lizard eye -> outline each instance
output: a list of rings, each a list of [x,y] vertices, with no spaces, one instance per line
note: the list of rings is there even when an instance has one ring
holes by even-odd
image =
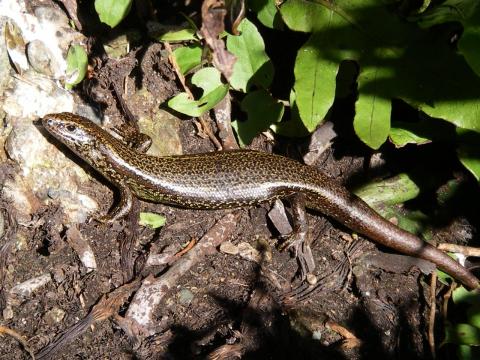
[[[67,125],[66,128],[69,132],[74,132],[76,130],[76,126],[72,125]]]

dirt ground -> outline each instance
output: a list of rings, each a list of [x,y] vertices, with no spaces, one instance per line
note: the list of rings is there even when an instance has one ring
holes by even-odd
[[[1,295],[0,307],[4,317],[1,324],[28,339],[28,347],[37,352],[69,331],[66,341],[45,358],[66,359],[177,359],[201,358],[294,359],[431,358],[427,337],[430,305],[429,277],[423,276],[414,260],[410,266],[399,265],[400,271],[378,267],[381,258],[401,265],[405,259],[360,237],[353,236],[345,227],[319,214],[308,213],[317,278],[327,275],[333,280],[301,300],[289,292],[299,285],[297,263],[288,251],[280,252],[275,248],[279,235],[268,216],[272,204],[232,211],[237,216],[228,241],[234,244],[249,243],[263,254],[262,262],[254,262],[218,250],[207,254],[175,283],[155,310],[156,333],[139,338],[128,333],[128,325],[121,322],[138,287],[125,296],[115,309],[115,313],[93,322],[89,316],[94,306],[116,289],[149,276],[161,277],[171,271],[171,265],[144,266],[148,255],[173,248],[178,252],[193,240],[198,240],[230,211],[194,211],[140,201],[138,211],[149,211],[165,215],[168,220],[163,228],[155,230],[142,227],[130,219],[110,225],[90,221],[78,226],[81,236],[87,240],[95,256],[98,268],[94,271],[86,270],[69,240],[68,228],[61,221],[61,203],[42,206],[32,218],[30,226],[15,226],[15,213],[6,199],[0,199],[5,231],[0,243]],[[116,80],[130,76],[128,93],[132,94],[139,83],[155,96],[155,102],[143,103],[125,96],[127,107],[136,116],[144,115],[182,89],[159,43],[145,43],[121,61],[104,61],[93,49],[92,56],[98,60],[92,77],[76,90],[86,102],[103,101],[99,106],[115,125],[121,123],[124,117],[109,85]],[[371,169],[375,158],[354,136],[349,126],[340,119],[352,109],[348,103],[337,103],[332,118],[339,136],[314,164],[327,174],[350,187],[367,182],[370,178],[395,174],[412,166],[412,159],[428,159],[440,150],[434,146],[398,151],[389,146],[382,148],[380,167]],[[209,139],[200,137],[195,119],[181,117],[179,133],[184,154],[216,150]],[[71,157],[92,176],[86,192],[94,195],[105,214],[118,197],[112,186],[79,160]],[[253,142],[252,148],[283,153],[298,158],[307,140],[278,139],[274,146],[268,137],[261,135]],[[5,312],[9,290],[17,284],[47,273],[51,278],[39,289],[14,301],[9,316]],[[26,359],[31,357],[13,336],[2,336],[0,342],[0,359]],[[476,225],[470,217],[462,215],[434,230],[436,236],[462,241],[457,231],[460,223],[474,230]],[[16,164],[7,159],[1,166],[0,184],[16,171]],[[436,335],[441,338],[443,325],[437,310]],[[447,359],[452,350],[447,346],[442,356]],[[447,149],[441,150],[449,162],[452,158]],[[437,290],[440,296],[448,290],[440,286]],[[455,172],[460,167],[452,160]]]

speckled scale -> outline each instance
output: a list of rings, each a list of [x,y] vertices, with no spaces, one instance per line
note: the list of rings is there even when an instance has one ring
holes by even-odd
[[[161,157],[154,157],[140,153],[128,147],[122,142],[86,119],[69,113],[47,115],[42,120],[44,126],[55,137],[100,172],[120,189],[129,189],[137,196],[148,200],[167,203],[190,208],[217,209],[252,205],[279,198],[302,194],[308,207],[330,216],[351,229],[367,236],[381,244],[407,254],[419,257],[433,262],[446,272],[455,277],[471,288],[476,288],[479,283],[477,278],[447,255],[419,238],[401,229],[384,219],[360,199],[313,167],[306,166],[290,159],[272,154],[246,150],[216,152],[203,154]]]

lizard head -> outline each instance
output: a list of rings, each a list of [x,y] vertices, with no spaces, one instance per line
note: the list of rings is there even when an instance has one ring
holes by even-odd
[[[43,117],[41,121],[44,128],[58,140],[79,156],[91,164],[94,160],[92,157],[98,158],[98,143],[102,141],[105,137],[109,137],[108,133],[100,127],[89,120],[83,117],[69,113],[59,113],[55,114],[49,114]]]
[[[57,139],[69,147],[72,145],[78,145],[92,143],[95,138],[95,133],[98,136],[99,131],[103,131],[96,125],[87,119],[80,116],[69,113],[58,113],[56,114],[49,114],[43,117],[41,121],[44,128]]]
[[[69,113],[59,113],[55,114],[49,114],[43,117],[41,121],[44,128],[53,136],[72,150],[80,155],[88,148],[94,146],[97,138],[103,134],[104,130],[89,120],[83,117]]]

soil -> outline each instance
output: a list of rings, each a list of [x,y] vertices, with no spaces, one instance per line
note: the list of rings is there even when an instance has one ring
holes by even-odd
[[[113,317],[98,321],[58,350],[52,358],[59,359],[182,359],[211,357],[234,358],[236,353],[247,359],[302,359],[431,358],[427,338],[430,304],[430,286],[427,278],[415,266],[400,274],[369,266],[363,255],[389,252],[359,237],[360,254],[353,256],[341,284],[323,287],[304,300],[284,304],[282,291],[298,285],[298,265],[288,252],[279,252],[275,247],[278,233],[268,218],[270,203],[259,207],[242,209],[231,243],[247,242],[257,247],[267,241],[273,259],[261,265],[218,251],[205,257],[182,277],[156,310],[157,333],[140,341],[133,341]],[[142,261],[153,251],[158,252],[173,245],[179,250],[193,239],[200,239],[227,211],[194,211],[140,201],[140,210],[166,215],[167,223],[161,230],[151,230],[125,221],[109,226],[92,221],[79,226],[82,236],[87,239],[95,255],[98,268],[90,273],[83,267],[76,253],[66,240],[66,227],[58,221],[61,205],[44,207],[34,216],[30,227],[14,226],[15,215],[4,200],[2,207],[6,218],[8,213],[13,219],[0,246],[11,238],[24,239],[24,248],[10,248],[4,265],[5,277],[0,288],[4,296],[16,284],[45,273],[51,274],[53,280],[13,306],[13,316],[1,324],[27,337],[29,346],[37,352],[72,326],[86,318],[92,308],[102,297],[125,283],[151,275],[160,276],[169,270],[164,266],[142,267]],[[88,101],[102,99],[101,110],[116,124],[123,123],[124,116],[108,83],[130,76],[128,94],[141,84],[158,97],[158,103],[144,104],[124,98],[133,115],[145,114],[181,89],[160,43],[143,43],[139,51],[131,51],[121,63],[104,61],[99,53],[90,54],[98,60],[93,76],[78,92]],[[380,170],[370,168],[371,153],[356,140],[349,124],[339,120],[352,109],[349,101],[336,104],[332,117],[339,135],[332,146],[315,162],[325,173],[349,186],[366,182],[374,176],[394,174],[408,166],[396,160],[401,156],[390,146],[383,147]],[[347,228],[319,214],[309,213],[310,234],[318,278],[336,271],[338,264],[345,259],[349,246],[355,241]],[[216,150],[210,140],[198,136],[196,119],[182,118],[180,133],[185,154]],[[109,184],[94,176],[89,187],[103,206],[102,212],[107,212],[117,196]],[[13,337],[3,336],[0,342],[0,359],[25,359],[30,357]],[[302,151],[302,142],[278,138],[274,150],[294,156]],[[121,259],[121,243],[133,233],[134,240],[130,260]],[[271,141],[261,134],[251,148],[271,150]],[[431,151],[427,148],[404,151],[401,159],[411,158]],[[442,236],[459,239],[454,225],[442,228]],[[440,337],[443,325],[437,310],[436,334]],[[117,312],[124,316],[130,300],[130,296]],[[2,165],[5,174],[11,172],[14,165],[8,162]],[[456,217],[449,224],[465,221],[472,228],[467,217]],[[265,273],[272,274],[283,286],[278,288]],[[336,326],[349,331],[354,337],[349,339]],[[59,319],[56,315],[59,310],[64,316]],[[442,294],[447,290],[441,287],[437,291]],[[78,162],[92,174],[93,170]]]

